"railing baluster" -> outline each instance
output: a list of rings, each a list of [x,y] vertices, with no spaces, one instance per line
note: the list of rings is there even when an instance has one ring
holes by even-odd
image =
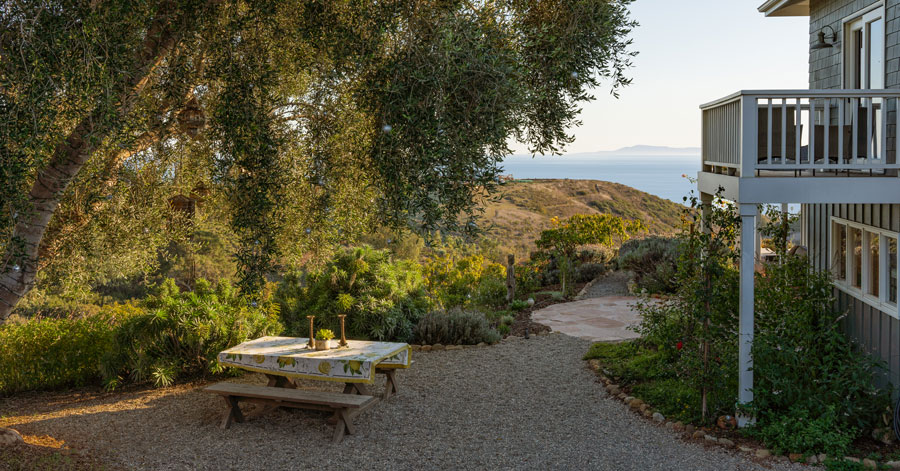
[[[859,109],[859,103],[857,98],[852,98],[851,101],[852,105],[851,110],[852,134],[851,138],[852,138],[851,156],[850,163],[856,163],[856,159],[858,158],[858,129],[859,125],[858,121]]]
[[[781,157],[782,163],[785,163],[787,155],[787,106],[788,98],[782,98],[781,117]]]
[[[772,163],[773,135],[773,117],[772,100],[770,97],[767,101],[767,111],[768,115],[767,120],[767,162],[770,166]]]
[[[882,164],[887,164],[887,98],[880,98],[881,137],[880,135],[880,149],[879,156]]]
[[[844,99],[840,98],[838,102],[838,158],[837,163],[840,164],[844,162],[844,132],[845,112]]]
[[[808,164],[811,168],[815,163],[815,100],[811,97],[809,100],[809,111],[808,117],[809,127],[808,158]]]
[[[830,116],[831,100],[826,98],[824,106],[823,123],[823,141],[824,145],[823,154],[823,165],[827,167],[830,165]]]
[[[873,158],[874,154],[873,149],[874,141],[872,132],[873,128],[873,99],[870,97],[866,99],[866,119],[867,123],[866,136],[866,163],[870,165],[873,164]]]
[[[795,148],[795,164],[800,164],[801,160],[802,127],[801,123],[802,119],[802,107],[801,98],[795,98],[795,118],[796,122],[795,125],[796,129]],[[783,162],[784,164],[788,163],[786,157]]]

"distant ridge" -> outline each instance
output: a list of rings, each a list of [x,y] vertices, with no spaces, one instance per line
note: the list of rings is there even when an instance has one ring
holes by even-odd
[[[672,235],[681,228],[681,219],[685,206],[618,183],[593,180],[545,179],[510,180],[500,187],[499,199],[486,201],[481,205],[484,210],[481,227],[485,229],[488,236],[498,242],[503,248],[500,253],[511,251],[524,259],[536,249],[535,239],[539,238],[542,230],[552,227],[551,217],[567,218],[576,214],[609,214],[642,221],[648,228],[650,234]]]
[[[614,150],[610,150],[590,152],[584,152],[564,154],[560,156],[545,156],[555,158],[572,159],[576,160],[594,157],[625,156],[699,156],[701,153],[701,148],[697,147],[674,147],[642,145],[635,145]],[[518,160],[533,158],[530,154],[516,154],[506,158]]]
[[[699,155],[702,150],[698,147],[674,147],[662,146],[640,145],[625,147],[615,150],[599,151],[595,152],[596,154],[607,155],[694,155]]]

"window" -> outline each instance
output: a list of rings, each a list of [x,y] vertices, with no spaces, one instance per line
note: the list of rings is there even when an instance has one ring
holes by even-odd
[[[888,289],[887,297],[889,303],[896,304],[898,295],[898,274],[897,270],[898,264],[898,258],[897,245],[898,241],[896,237],[885,237],[886,241],[887,249],[888,277],[889,277],[887,289]]]
[[[837,218],[832,218],[831,251],[830,264],[836,286],[844,291],[865,302],[898,318],[898,315],[898,259],[898,233]]]
[[[845,71],[844,80],[845,88],[856,89],[877,89],[884,88],[884,72],[885,38],[883,6],[869,11],[850,20],[844,22],[845,60]]]
[[[832,267],[833,275],[836,280],[846,281],[847,272],[846,268],[847,262],[846,250],[847,244],[847,225],[835,222],[833,223],[832,262]]]
[[[868,259],[868,267],[867,272],[868,276],[867,283],[867,294],[877,297],[879,296],[880,279],[879,262],[880,241],[879,234],[866,231],[865,234],[868,241],[866,254]]]
[[[850,233],[850,251],[851,255],[850,259],[851,271],[851,286],[858,289],[862,287],[862,229],[855,227],[851,227],[849,231]]]

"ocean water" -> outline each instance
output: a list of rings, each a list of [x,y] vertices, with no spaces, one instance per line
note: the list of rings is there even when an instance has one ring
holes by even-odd
[[[511,156],[503,161],[504,174],[511,174],[518,179],[584,179],[608,181],[623,184],[678,203],[684,203],[682,198],[697,188],[683,174],[695,179],[700,168],[700,157],[689,155],[617,155],[584,153],[559,156]]]

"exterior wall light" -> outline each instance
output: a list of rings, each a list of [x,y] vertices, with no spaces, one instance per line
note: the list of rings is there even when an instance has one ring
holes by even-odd
[[[818,39],[816,43],[811,46],[811,50],[815,50],[831,48],[836,44],[838,40],[838,36],[836,31],[830,26],[827,25],[818,32]],[[831,40],[831,44],[826,41],[826,34],[824,30],[826,28],[832,31],[830,36]]]

